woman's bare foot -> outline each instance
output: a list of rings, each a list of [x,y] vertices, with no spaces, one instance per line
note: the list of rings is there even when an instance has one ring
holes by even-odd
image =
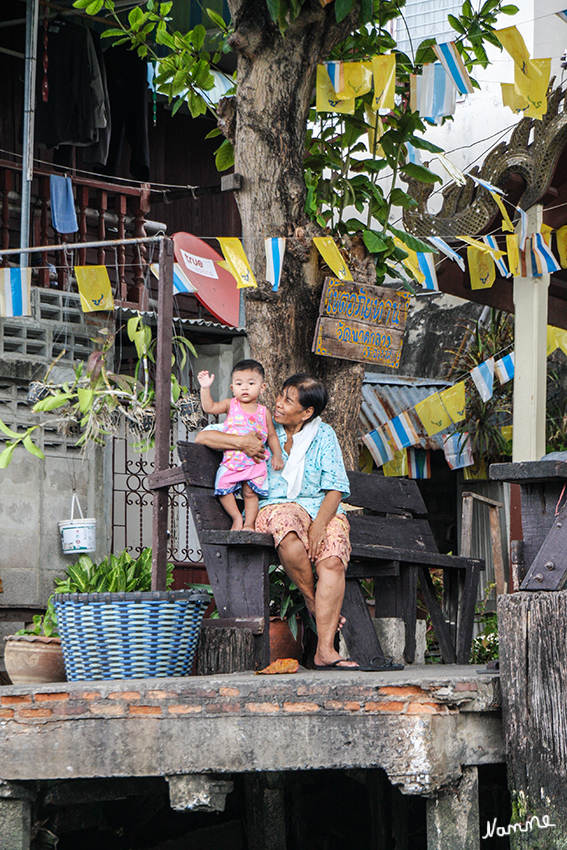
[[[329,653],[329,655],[320,655],[318,651],[314,657],[314,663],[316,668],[336,667],[357,669],[359,666],[356,662],[341,657],[337,652]]]
[[[244,524],[244,522],[242,516],[238,516],[238,517],[233,518],[233,522],[231,528],[231,530],[243,530]]]
[[[255,530],[254,526],[252,525],[247,525],[245,522],[242,528],[242,529],[242,530],[254,532]]]

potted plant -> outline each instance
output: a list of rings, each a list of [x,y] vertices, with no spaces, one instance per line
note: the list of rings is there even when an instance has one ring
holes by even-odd
[[[118,557],[112,555],[96,565],[87,555],[80,556],[76,564],[67,567],[65,578],[56,581],[56,592],[53,596],[68,680],[132,678],[188,675],[192,665],[202,618],[209,601],[208,594],[191,590],[173,591],[151,591],[152,552],[148,547],[135,559],[125,550]],[[168,563],[167,587],[171,587],[173,565]]]
[[[6,669],[11,681],[14,685],[27,684],[43,684],[53,682],[64,682],[66,678],[60,637],[57,630],[57,619],[52,600],[49,599],[45,615],[35,615],[33,619],[33,628],[19,630],[15,634],[6,637],[5,660]]]
[[[287,575],[281,565],[277,564],[269,566],[270,622],[270,663],[280,658],[295,658],[300,661],[303,651],[302,640],[304,627],[309,627],[316,631],[314,620],[310,615],[303,596],[299,589]]]

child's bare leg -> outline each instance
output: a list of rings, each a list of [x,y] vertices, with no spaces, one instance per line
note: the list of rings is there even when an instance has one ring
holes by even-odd
[[[252,490],[247,483],[243,482],[242,487],[242,493],[244,501],[245,513],[245,519],[243,527],[244,530],[254,530],[255,522],[258,513],[259,505],[258,495]]]
[[[231,530],[241,530],[243,527],[243,519],[236,502],[235,496],[231,493],[219,497],[220,502],[225,511],[227,512],[232,520]]]

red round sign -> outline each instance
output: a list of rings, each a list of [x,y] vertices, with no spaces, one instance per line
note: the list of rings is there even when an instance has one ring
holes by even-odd
[[[175,259],[196,289],[196,297],[218,320],[225,324],[235,327],[239,325],[240,295],[234,276],[218,263],[224,261],[223,257],[205,242],[189,233],[180,232],[173,235]]]

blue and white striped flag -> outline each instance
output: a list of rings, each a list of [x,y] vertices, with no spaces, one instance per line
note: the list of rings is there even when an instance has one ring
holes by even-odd
[[[497,255],[493,255],[494,262],[501,276],[505,278],[511,277],[511,272],[509,271],[503,258],[497,258]],[[497,252],[500,250],[494,236],[490,235],[486,235],[482,237],[484,243]]]
[[[387,428],[398,450],[414,445],[419,442],[419,438],[413,426],[407,411],[405,411],[387,423],[385,427]]]
[[[464,273],[465,270],[465,263],[463,258],[445,242],[441,237],[429,236],[428,239],[434,246],[446,256],[456,262]]]
[[[2,268],[0,272],[0,317],[31,316],[31,268]]]
[[[478,177],[469,172],[466,172],[468,176],[472,179],[474,183],[481,186],[487,190],[492,193],[496,193],[500,195],[504,195],[505,193],[503,190],[495,186],[489,182]]]
[[[493,393],[494,367],[494,356],[471,370],[470,374],[474,382],[483,402],[487,402],[492,397]]]
[[[416,77],[416,104],[422,118],[430,123],[441,123],[443,118],[454,114],[456,106],[456,89],[445,72],[441,62],[424,64],[422,75]]]
[[[421,449],[411,448],[407,449],[408,477],[411,479],[427,479],[431,478],[431,470],[430,451]]]
[[[439,289],[436,273],[434,259],[434,255],[431,253],[422,253],[418,252],[417,256],[419,267],[425,277],[424,281],[420,284],[423,288],[434,291],[438,291]]]
[[[468,432],[460,433],[456,432],[448,436],[443,436],[443,447],[446,460],[451,469],[458,469],[467,467],[473,465],[474,459],[472,451]]]
[[[520,226],[519,243],[519,247],[521,251],[525,251],[526,240],[528,233],[528,215],[520,206],[515,209],[517,209],[520,214]]]
[[[282,237],[280,238],[265,238],[266,264],[266,278],[272,285],[273,291],[277,291],[279,286],[283,264],[286,245],[286,239]]]
[[[335,92],[343,92],[345,86],[344,83],[344,66],[342,61],[331,61],[323,63],[326,69]]]
[[[173,294],[188,294],[195,293],[196,289],[180,267],[179,263],[174,263],[173,278]],[[152,263],[150,267],[155,277],[159,279],[159,263]]]
[[[466,68],[454,42],[448,42],[439,44],[432,45],[434,51],[441,62],[447,74],[456,88],[462,94],[473,94],[473,86]]]
[[[554,272],[559,271],[561,267],[555,258],[546,242],[542,233],[534,233],[532,239],[532,253],[535,264],[532,260],[532,273],[537,276]]]
[[[413,164],[422,165],[422,160],[419,151],[415,146],[408,142],[406,143],[408,162]]]
[[[562,11],[554,13],[562,20],[567,23],[567,10]]]
[[[502,385],[514,378],[514,351],[499,360],[495,362],[494,370],[497,377],[501,385]]]
[[[382,429],[377,429],[362,437],[362,441],[368,449],[376,465],[380,466],[394,458],[394,453]]]

